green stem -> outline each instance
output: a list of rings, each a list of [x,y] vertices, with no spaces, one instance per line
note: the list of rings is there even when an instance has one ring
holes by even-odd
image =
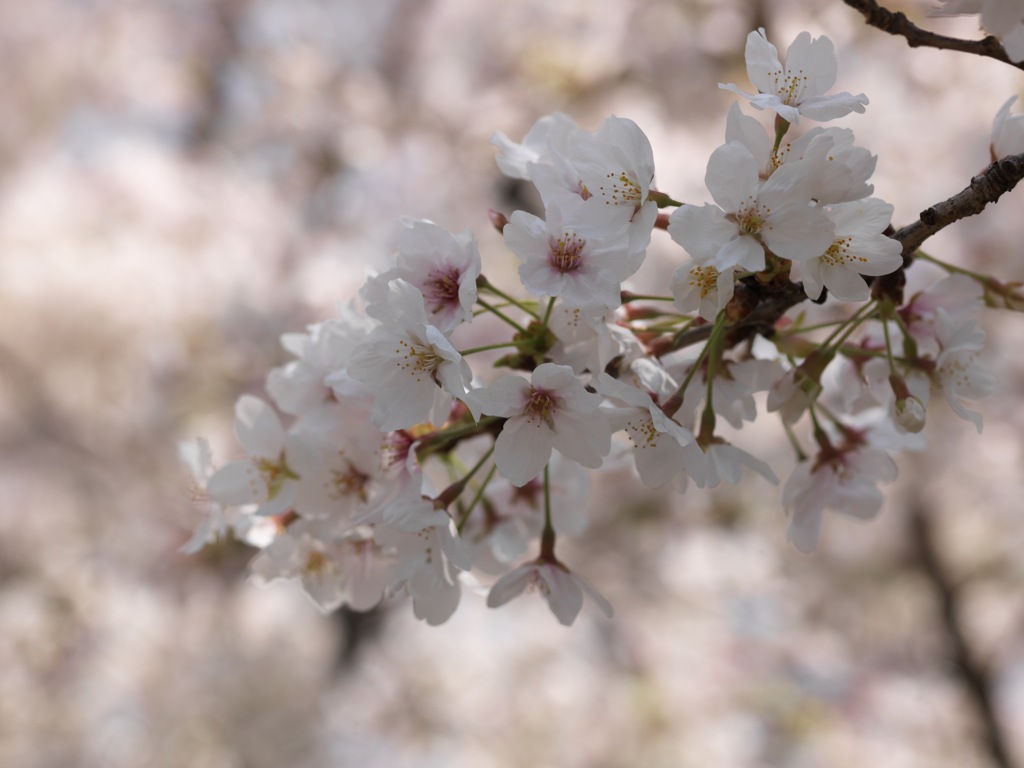
[[[496,472],[496,465],[493,464],[487,475],[475,494],[474,497],[457,524],[457,531],[461,534],[472,513],[482,498],[486,488]]]
[[[556,299],[553,296],[549,301],[542,323],[542,330],[540,335],[543,336],[544,332],[547,330],[549,321],[555,304]]]
[[[527,346],[532,343],[532,339],[525,339],[527,340],[513,341],[493,344],[470,348],[465,350],[461,350],[460,353],[463,357],[480,352],[509,347],[518,347]]]
[[[510,325],[525,336],[528,335],[527,330],[522,326],[510,318],[494,306],[486,302],[478,296],[477,303]],[[533,316],[536,317],[535,313]]]
[[[514,305],[522,311],[530,315],[536,319],[539,319],[537,312],[501,290],[488,281],[483,285],[483,289],[507,301],[510,305]]]
[[[821,348],[826,351],[831,346],[838,347],[842,345],[845,341],[868,315],[876,309],[876,302],[870,301],[858,310],[841,325],[822,343]]]
[[[622,304],[640,300],[673,302],[675,297],[669,296],[663,296],[636,294],[626,291],[622,291]]]
[[[690,370],[677,390],[661,408],[667,416],[672,417],[682,404],[686,390],[702,364],[717,336],[721,334],[724,327],[725,314],[723,310],[716,318],[715,324],[707,341]]]

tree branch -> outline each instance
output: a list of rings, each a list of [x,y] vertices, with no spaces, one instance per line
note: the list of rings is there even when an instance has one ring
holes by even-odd
[[[977,715],[982,729],[983,742],[993,764],[999,768],[1013,768],[1014,764],[1009,752],[1005,737],[994,707],[990,677],[970,645],[960,621],[959,596],[951,579],[944,569],[938,554],[928,514],[918,501],[913,504],[909,516],[911,540],[921,570],[929,582],[939,604],[941,620],[953,657],[955,672]]]
[[[933,33],[922,29],[909,21],[902,12],[893,12],[881,6],[874,0],[842,0],[849,6],[860,12],[865,17],[866,23],[891,34],[904,37],[910,47],[930,47],[958,51],[992,58],[1020,69],[1024,70],[1024,62],[1017,63],[1009,59],[1001,43],[993,35],[977,41],[954,38]]]
[[[903,254],[910,257],[926,239],[957,220],[980,213],[988,203],[997,201],[1004,193],[1012,190],[1024,176],[1024,154],[1009,156],[993,163],[982,173],[972,178],[968,187],[948,199],[921,212],[919,220],[901,228],[893,235],[904,247]]]

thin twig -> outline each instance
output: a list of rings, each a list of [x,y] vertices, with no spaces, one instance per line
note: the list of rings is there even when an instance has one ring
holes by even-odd
[[[955,672],[977,715],[982,729],[982,739],[993,764],[999,768],[1013,768],[1014,763],[1010,755],[1005,736],[995,709],[990,676],[972,649],[960,620],[960,597],[950,577],[944,569],[937,551],[929,515],[918,501],[912,505],[909,516],[911,540],[921,570],[928,580],[939,604],[941,619],[953,656]]]
[[[991,58],[1020,69],[1024,69],[1024,62],[1013,62],[1007,55],[1001,43],[992,35],[980,40],[965,40],[941,35],[924,30],[909,21],[902,12],[893,12],[881,6],[873,0],[843,0],[847,5],[861,13],[868,24],[891,34],[904,37],[910,47],[929,47],[964,52]]]

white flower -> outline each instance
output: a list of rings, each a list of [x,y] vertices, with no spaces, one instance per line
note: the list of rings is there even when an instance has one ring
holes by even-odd
[[[259,581],[268,581],[279,578],[298,579],[305,592],[322,611],[332,611],[344,603],[358,611],[366,611],[377,605],[383,598],[385,589],[393,579],[394,558],[385,555],[373,539],[354,531],[339,536],[328,524],[300,520],[291,524],[286,531],[281,533],[250,563],[250,574]]]
[[[783,490],[782,501],[790,517],[786,538],[801,552],[809,553],[814,551],[820,537],[823,512],[828,509],[863,520],[872,519],[881,508],[883,496],[876,483],[892,481],[896,475],[896,466],[886,452],[868,445],[867,439],[856,430],[851,429],[844,436],[843,443],[838,447],[824,446],[814,461],[803,461],[794,470]]]
[[[824,208],[835,228],[834,241],[821,254],[809,259],[794,260],[793,279],[802,281],[806,295],[812,299],[817,299],[825,287],[837,298],[847,301],[866,301],[870,294],[868,284],[862,279],[862,275],[874,276],[889,274],[902,266],[902,245],[896,240],[881,234],[890,223],[893,206],[877,198],[869,198],[855,202],[837,204]]]
[[[743,114],[737,104],[733,102],[728,113],[726,128],[726,142],[739,141],[749,150],[757,162],[761,180],[767,179],[782,165],[802,162],[801,175],[808,197],[821,205],[858,200],[871,194],[873,187],[867,183],[875,168],[877,160],[868,150],[853,145],[854,136],[852,131],[835,127],[815,128],[793,140],[784,140],[774,152],[772,139],[759,121]]]
[[[995,376],[977,361],[977,356],[984,343],[985,333],[976,327],[973,321],[957,325],[940,309],[938,319],[938,336],[942,350],[935,362],[935,369],[932,375],[932,381],[958,416],[974,424],[978,432],[982,432],[982,418],[980,414],[967,408],[960,402],[960,398],[976,400],[986,397],[994,391],[996,384]]]
[[[1018,0],[940,0],[944,6],[930,9],[928,15],[937,16],[962,15],[980,13],[980,25],[985,31],[999,39],[1011,61],[1018,63],[1024,60],[1024,9]]]
[[[720,271],[713,265],[704,266],[691,262],[678,267],[670,280],[670,290],[674,298],[674,305],[682,312],[697,312],[699,316],[712,322],[733,297],[735,285],[735,269],[730,268]]]
[[[190,487],[193,503],[200,508],[203,516],[190,539],[178,550],[186,554],[194,554],[203,548],[206,544],[224,537],[228,532],[228,524],[223,505],[211,499],[205,487],[209,478],[213,473],[212,464],[212,455],[208,441],[200,437],[194,442],[181,442],[178,446],[179,457],[190,472]]]
[[[446,336],[435,326],[428,324],[421,294],[413,285],[397,278],[388,284],[389,319],[376,328],[353,352],[347,371],[354,378],[370,387],[376,393],[371,420],[383,431],[408,428],[429,419],[432,423],[441,424],[447,420],[453,396],[465,400],[472,376],[468,365]],[[475,418],[479,415],[470,404]]]
[[[824,93],[836,83],[837,63],[833,44],[828,37],[813,39],[808,32],[802,32],[789,47],[785,66],[780,62],[776,47],[768,42],[764,29],[748,34],[745,53],[748,77],[759,93],[746,93],[733,84],[719,84],[720,88],[733,92],[748,99],[756,109],[772,109],[788,122],[798,123],[801,114],[813,120],[825,121],[844,116],[854,111],[862,114],[869,99],[863,94],[854,96],[847,92],[830,95]]]
[[[992,127],[990,148],[993,159],[999,159],[1024,152],[1024,115],[1010,115],[1010,109],[1017,99],[1017,94],[1006,101],[995,116]]]
[[[520,144],[513,143],[504,133],[497,131],[492,134],[490,143],[502,149],[502,153],[496,157],[496,161],[503,174],[509,177],[524,180],[532,180],[531,165],[550,165],[555,156],[565,156],[570,136],[581,131],[575,122],[564,113],[554,113],[542,117],[533,125]]]
[[[535,369],[529,382],[517,375],[502,377],[488,387],[474,390],[472,394],[481,412],[507,419],[496,441],[494,457],[498,472],[516,486],[524,485],[536,476],[548,462],[553,448],[570,459],[590,468],[598,468],[610,450],[611,429],[606,417],[598,411],[602,397],[586,391],[569,366],[545,363]]]
[[[609,235],[602,235],[570,219],[564,220],[558,207],[550,207],[547,212],[547,222],[523,211],[514,212],[504,230],[505,245],[523,262],[519,268],[519,274],[524,286],[535,295],[558,296],[567,307],[584,310],[591,314],[600,314],[621,304],[621,283],[639,268],[640,262],[630,256],[625,229]]]
[[[538,189],[546,211],[556,207],[566,216],[579,216],[592,228],[601,231],[623,229],[627,232],[630,252],[634,259],[642,260],[657,216],[657,203],[648,200],[654,175],[653,153],[647,137],[633,121],[615,116],[608,117],[595,133],[577,129],[566,116],[556,114],[541,119],[528,134],[522,145],[515,145],[500,133],[492,137],[492,142],[504,148],[498,164],[507,175],[532,181]]]
[[[636,468],[642,482],[649,487],[660,487],[682,472],[693,478],[698,485],[703,484],[705,471],[704,454],[697,445],[693,434],[664,413],[651,395],[661,396],[666,390],[670,395],[678,385],[666,373],[651,361],[637,361],[634,369],[648,388],[646,391],[617,380],[603,372],[594,380],[594,387],[603,395],[621,402],[626,406],[609,411],[613,427],[624,429],[634,446],[633,456]]]
[[[434,626],[444,623],[456,610],[462,593],[457,577],[458,570],[469,570],[471,563],[471,553],[463,541],[452,534],[448,524],[427,527],[415,533],[406,532],[383,526],[377,526],[375,532],[378,543],[395,552],[398,558],[395,570],[396,581],[391,587],[392,594],[405,587],[412,596],[414,615]]]
[[[235,434],[248,456],[220,467],[210,478],[206,489],[212,499],[226,505],[259,504],[255,514],[268,516],[283,513],[291,507],[296,498],[299,479],[316,471],[320,459],[318,448],[308,434],[295,430],[286,434],[277,414],[265,401],[250,395],[243,395],[236,403]]]
[[[760,181],[757,161],[747,148],[739,142],[731,142],[716,149],[709,160],[705,181],[717,205],[684,205],[671,214],[668,229],[673,240],[682,245],[699,265],[714,265],[720,272],[733,267],[757,272],[765,268],[764,245],[779,257],[790,259],[808,259],[820,255],[834,241],[833,226],[822,209],[811,206],[798,163],[781,166],[765,183]]]
[[[707,473],[704,487],[715,488],[723,481],[733,484],[737,483],[741,480],[743,467],[753,470],[762,476],[774,485],[778,485],[778,479],[769,465],[745,451],[730,443],[717,439],[704,448],[707,464]]]
[[[613,614],[612,606],[594,587],[560,563],[537,560],[523,565],[506,574],[493,585],[488,595],[487,606],[493,608],[499,607],[526,591],[538,591],[561,624],[568,626],[572,624],[582,608],[584,591],[595,602],[606,617],[611,618]]]
[[[428,322],[447,334],[459,324],[471,321],[477,294],[476,282],[481,270],[481,262],[476,243],[469,229],[454,235],[430,220],[402,220],[403,227],[398,236],[396,253],[397,267],[370,279],[360,291],[369,316],[387,322],[393,309],[390,305],[389,282],[395,279],[402,279],[416,287],[423,296]]]
[[[298,359],[270,371],[266,381],[266,389],[279,409],[285,413],[301,416],[313,413],[332,399],[332,390],[327,378],[345,367],[355,346],[365,338],[375,325],[374,320],[343,304],[339,309],[340,316],[308,327],[306,333],[288,333],[281,336],[281,345]]]

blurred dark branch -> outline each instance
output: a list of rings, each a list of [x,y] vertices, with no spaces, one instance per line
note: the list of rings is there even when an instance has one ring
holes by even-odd
[[[186,142],[192,151],[200,151],[209,147],[215,140],[224,121],[228,106],[228,96],[227,71],[240,55],[241,47],[238,31],[241,20],[248,7],[248,0],[217,0],[211,4],[208,12],[211,16],[210,34],[211,38],[207,49],[196,64],[199,94],[199,105],[189,130]]]
[[[865,17],[866,23],[891,34],[904,37],[910,47],[929,47],[963,52],[992,58],[1020,69],[1024,69],[1024,62],[1018,63],[1011,61],[1001,43],[993,35],[977,41],[954,38],[930,32],[915,25],[901,12],[893,12],[881,6],[874,0],[842,0],[849,6],[858,11]]]
[[[955,221],[981,212],[989,203],[997,201],[1004,193],[1013,189],[1024,176],[1024,154],[1009,156],[993,163],[982,173],[972,178],[968,187],[944,201],[936,204],[921,212],[919,220],[901,228],[893,236],[904,245],[903,253],[909,257],[929,237]]]
[[[958,680],[975,711],[982,727],[982,739],[993,764],[999,768],[1013,768],[1015,764],[1010,756],[1005,735],[998,719],[993,700],[991,677],[971,647],[960,620],[960,597],[949,574],[945,570],[939,556],[929,515],[919,501],[910,510],[910,539],[919,566],[929,583],[939,604],[942,626],[953,655],[954,667]]]

